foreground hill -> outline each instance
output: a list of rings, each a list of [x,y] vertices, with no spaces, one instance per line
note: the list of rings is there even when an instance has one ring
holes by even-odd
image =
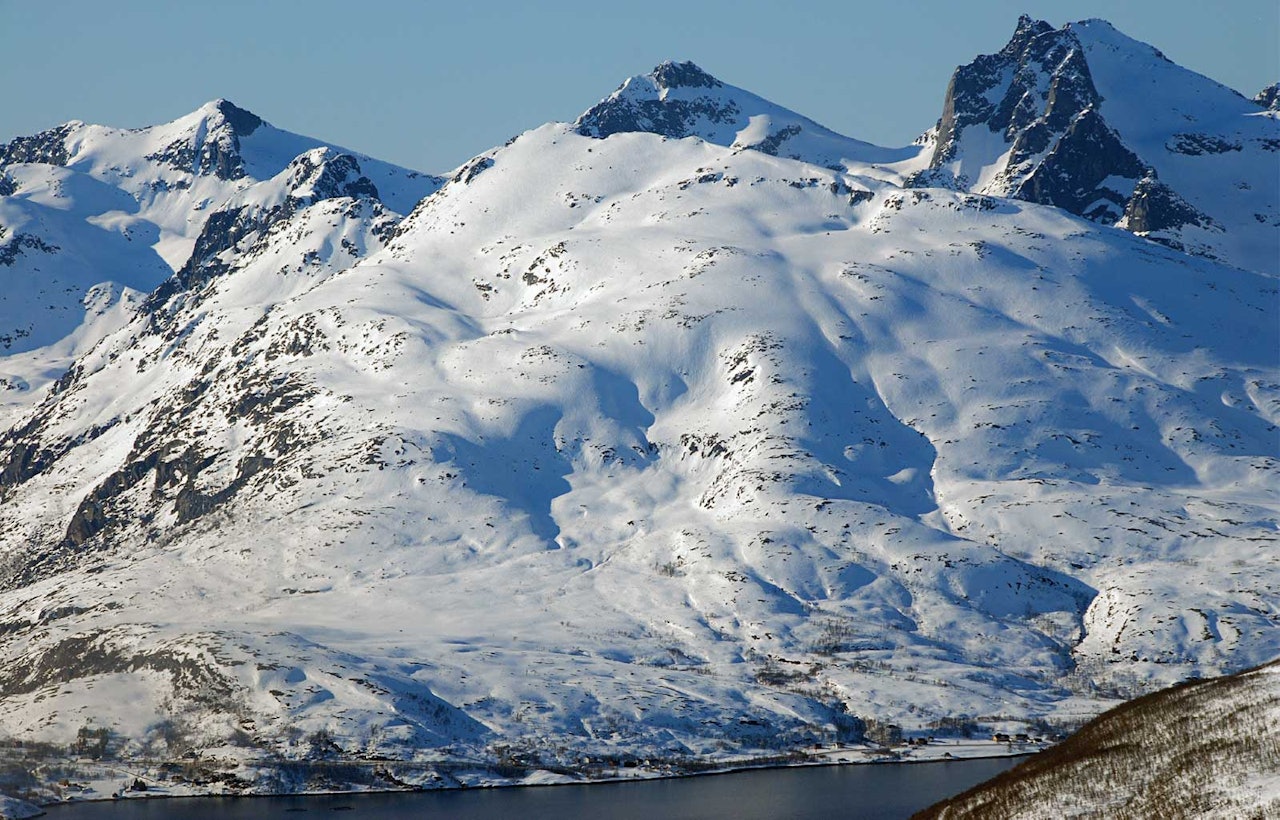
[[[1081,818],[1260,818],[1280,815],[1280,739],[1274,729],[1280,722],[1280,661],[1224,678],[1183,684],[1133,701],[1101,715],[1061,745],[1035,756],[1015,769],[950,800],[915,815],[915,820],[974,818],[1039,818],[1050,816]]]
[[[406,218],[362,157],[311,145],[207,207],[171,276],[128,309],[0,437],[0,733],[67,744],[85,727],[109,727],[118,754],[155,757],[197,750],[234,759],[323,755],[583,769],[586,758],[648,761],[770,753],[894,724],[922,734],[950,726],[1072,723],[1155,686],[1263,662],[1280,654],[1275,478],[1280,382],[1276,274],[1187,253],[1048,204],[947,188],[908,188],[853,158],[825,166],[746,144],[737,118],[722,131],[649,133],[657,108],[629,121],[603,114],[620,100],[653,100],[636,80],[577,120],[538,128],[438,179]],[[793,123],[790,113],[679,66],[658,67],[652,83],[726,93],[743,114]],[[796,146],[836,143],[804,120]],[[209,160],[214,178],[253,164]]]

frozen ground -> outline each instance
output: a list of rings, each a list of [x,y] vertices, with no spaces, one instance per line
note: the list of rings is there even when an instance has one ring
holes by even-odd
[[[957,738],[963,731],[1052,734],[1157,686],[1256,664],[1280,654],[1275,476],[1280,379],[1276,273],[1181,251],[1048,205],[945,188],[901,187],[899,171],[859,172],[881,149],[841,138],[778,108],[764,112],[848,156],[831,168],[741,144],[740,130],[681,137],[636,131],[583,135],[583,120],[539,127],[439,178],[413,174],[273,129],[218,101],[166,127],[124,134],[77,123],[39,145],[112,146],[59,165],[29,153],[5,171],[23,184],[0,204],[39,214],[66,206],[53,181],[86,178],[141,206],[128,220],[94,211],[83,225],[149,225],[144,252],[177,272],[121,294],[90,334],[83,307],[41,347],[0,359],[0,367],[45,358],[0,442],[0,736],[65,745],[101,729],[121,760],[191,760],[216,775],[229,760],[252,776],[206,780],[200,788],[290,789],[263,760],[436,771],[435,786],[483,778],[717,765],[895,734]],[[759,99],[727,88],[750,128]],[[620,98],[667,99],[637,78]],[[176,197],[161,210],[134,185]]]

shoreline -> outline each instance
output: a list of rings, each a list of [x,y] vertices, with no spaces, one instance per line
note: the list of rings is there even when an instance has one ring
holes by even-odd
[[[629,776],[616,776],[586,779],[572,779],[541,769],[533,770],[529,776],[536,777],[538,773],[552,774],[557,778],[538,782],[523,782],[509,779],[490,782],[431,788],[416,787],[313,790],[273,793],[232,792],[175,794],[152,791],[126,793],[120,796],[75,797],[55,802],[28,804],[39,808],[43,817],[59,807],[87,803],[115,803],[134,800],[231,799],[329,797],[463,791],[500,789],[612,785],[738,774],[752,771],[855,766],[911,765],[963,763],[970,761],[1032,757],[1053,744],[1040,744],[1039,748],[1012,750],[1007,748],[976,751],[973,746],[1006,746],[989,741],[972,744],[964,756],[933,755],[926,757],[905,756],[896,758],[883,757],[859,760],[848,758],[832,759],[834,755],[865,755],[874,751],[866,747],[839,747],[810,754],[808,759],[791,762],[733,763],[700,771],[639,773]],[[335,761],[341,764],[386,765],[386,761]],[[932,747],[945,749],[946,743],[937,743]],[[913,747],[917,750],[931,747]]]

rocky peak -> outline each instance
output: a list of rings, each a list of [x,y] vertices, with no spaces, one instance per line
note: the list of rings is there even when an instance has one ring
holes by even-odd
[[[250,135],[264,122],[261,118],[249,111],[239,108],[229,101],[224,99],[218,99],[208,104],[231,129],[234,134],[239,137],[245,137]]]
[[[1027,49],[1034,40],[1040,36],[1054,31],[1053,26],[1044,20],[1036,20],[1028,15],[1024,14],[1019,17],[1013,36],[1001,51],[999,55],[1016,59]]]
[[[1258,94],[1253,97],[1254,102],[1267,109],[1273,111],[1280,110],[1280,82],[1271,85],[1261,90]]]
[[[32,136],[17,137],[7,144],[0,146],[0,169],[12,164],[27,163],[38,163],[63,166],[69,161],[70,155],[66,145],[68,137],[75,131],[84,126],[79,121],[72,121]]]
[[[1122,218],[1134,187],[1151,170],[1122,140],[1101,114],[1102,98],[1095,85],[1083,45],[1070,25],[1060,29],[1023,15],[1008,43],[996,54],[983,55],[956,70],[949,86],[929,172],[921,175],[918,183],[968,188],[1055,206],[1104,224],[1114,224]]]
[[[1133,39],[1101,20],[1086,20],[1057,27],[1023,15],[1005,46],[956,69],[949,85],[942,114],[933,132],[930,166],[908,177],[907,186],[936,186],[1016,198],[1054,206],[1102,224],[1121,227],[1189,253],[1212,256],[1249,267],[1273,268],[1275,242],[1272,224],[1276,188],[1268,154],[1275,151],[1274,123],[1237,92],[1173,63],[1154,47]],[[1280,85],[1255,96],[1254,104],[1277,109]]]
[[[650,75],[659,87],[665,89],[682,88],[714,88],[724,86],[721,82],[690,61],[681,62],[665,61],[656,67]]]
[[[202,106],[191,115],[176,122],[186,124],[186,128],[161,149],[148,154],[145,158],[194,175],[212,175],[227,182],[245,177],[244,161],[241,152],[240,138],[249,136],[265,123],[262,119],[224,99],[217,99]]]
[[[990,132],[1002,134],[1006,143],[1015,142],[1022,133],[1042,122],[1050,131],[1061,132],[1077,115],[1100,101],[1078,40],[1068,29],[1056,30],[1046,22],[1033,20],[1025,15],[1020,18],[1011,40],[997,54],[981,55],[972,62],[956,69],[948,87],[931,166],[936,169],[957,156],[964,130],[974,126],[985,126]],[[1037,153],[1045,151],[1049,144],[1039,135],[1032,144],[1038,145]]]
[[[286,170],[288,177],[287,187],[290,197],[310,204],[326,199],[345,197],[379,199],[377,188],[370,179],[362,174],[358,160],[349,154],[341,153],[329,147],[321,147],[302,154],[293,160]]]
[[[582,114],[574,124],[575,130],[585,136],[604,138],[616,133],[649,132],[672,138],[691,136],[707,136],[711,127],[736,123],[743,112],[730,96],[713,92],[726,86],[691,62],[678,63],[666,61],[647,74],[635,76],[627,80],[612,94]]]

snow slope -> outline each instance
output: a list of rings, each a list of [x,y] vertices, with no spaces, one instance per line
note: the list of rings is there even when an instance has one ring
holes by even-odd
[[[388,208],[404,214],[442,181],[275,128],[225,100],[216,100],[173,122],[144,129],[126,130],[73,122],[0,146],[0,343],[0,420],[14,417],[97,340],[123,323],[137,301],[186,264],[207,220],[231,199],[280,200],[287,194],[289,179],[276,179],[298,155],[320,148],[349,157]]]
[[[0,734],[68,742],[83,725],[110,726],[126,756],[192,747],[214,754],[303,756],[330,742],[345,755],[587,768],[584,758],[630,760],[752,754],[859,736],[879,723],[928,734],[959,722],[1072,724],[1123,698],[1186,678],[1247,667],[1280,655],[1275,475],[1280,376],[1276,275],[1187,254],[1048,205],[943,188],[901,188],[890,178],[710,141],[630,130],[583,135],[584,119],[540,127],[467,163],[401,220],[362,160],[324,146],[283,158],[224,198],[189,236],[184,262],[0,436]],[[257,167],[213,151],[213,171]]]

